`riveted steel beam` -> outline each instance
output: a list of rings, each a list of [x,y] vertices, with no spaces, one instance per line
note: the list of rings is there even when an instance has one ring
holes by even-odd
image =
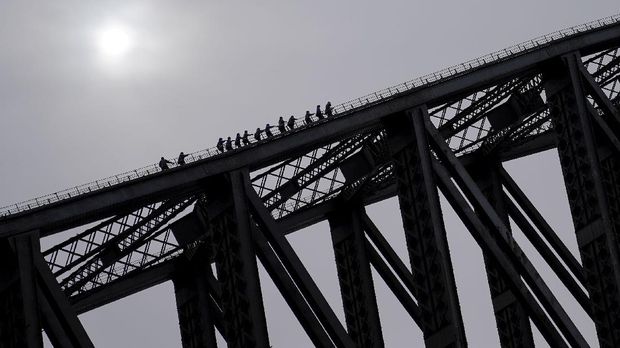
[[[437,176],[441,177],[442,189],[447,190],[451,197],[453,206],[463,221],[470,225],[470,232],[478,234],[479,243],[487,253],[493,252],[495,261],[503,261],[502,270],[508,274],[508,278],[512,283],[514,292],[519,295],[534,321],[550,343],[556,345],[563,343],[557,336],[555,328],[549,325],[548,319],[528,290],[523,288],[522,277],[558,327],[568,342],[573,346],[587,346],[587,343],[568,315],[539,275],[537,271],[511,235],[506,225],[461,163],[448,146],[437,130],[428,120],[424,118],[425,126],[438,160],[433,161],[433,167]],[[454,184],[449,180],[453,179],[482,220],[476,217],[474,222],[467,214],[468,204],[458,191],[453,193]],[[480,220],[492,227],[493,235],[488,235],[490,229],[477,226]],[[495,250],[495,245],[501,250]]]
[[[620,262],[618,248],[618,232],[620,228],[620,162],[617,154],[605,153],[606,144],[597,134],[593,122],[593,116],[589,110],[591,106],[586,98],[583,87],[584,79],[580,67],[580,57],[576,54],[566,56],[547,69],[545,76],[545,88],[551,109],[551,115],[559,141],[558,151],[584,271],[585,285],[589,293],[592,304],[592,317],[595,323],[601,347],[616,347],[620,345]],[[590,79],[585,78],[590,90],[595,89],[591,84]]]
[[[412,112],[396,115],[386,121],[386,129],[389,137],[388,141],[394,162],[397,190],[407,245],[414,281],[414,295],[417,299],[421,314],[422,329],[427,347],[467,346],[450,256],[437,189],[435,185],[430,150],[422,118],[427,117],[426,109],[417,108]]]
[[[220,304],[222,309],[224,329],[229,347],[269,347],[269,343],[261,290],[252,235],[252,224],[244,193],[241,173],[233,172],[222,178],[219,185],[214,185],[206,194],[208,199],[229,207],[215,216],[208,222],[212,235],[213,249],[217,272],[217,282],[221,287],[221,293]]]
[[[361,219],[361,208],[353,204],[343,204],[343,206],[328,217],[332,239],[338,276],[348,332],[358,347],[380,347],[384,346],[382,333],[374,287],[369,261],[366,252],[365,239]]]
[[[485,254],[484,259],[500,342],[502,347],[534,347],[534,342],[527,312],[513,292],[505,274],[492,259]],[[509,229],[509,219],[499,171],[502,165],[490,158],[482,165],[471,168],[472,176],[489,202],[496,210],[501,219]]]

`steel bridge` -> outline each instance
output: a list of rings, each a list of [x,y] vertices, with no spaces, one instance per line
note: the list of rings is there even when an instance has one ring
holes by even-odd
[[[77,315],[170,280],[174,286],[183,347],[216,347],[216,330],[231,347],[270,347],[257,264],[257,257],[310,339],[318,347],[382,347],[384,342],[371,269],[380,276],[423,333],[426,347],[467,347],[465,331],[457,291],[439,198],[443,194],[482,250],[501,347],[534,347],[531,322],[552,347],[587,347],[587,341],[511,234],[511,219],[594,323],[600,347],[620,347],[620,16],[613,16],[545,36],[336,106],[333,116],[307,123],[300,121],[283,132],[224,153],[209,149],[191,154],[186,165],[161,172],[153,165],[0,209],[0,347],[42,347],[42,329],[56,347],[93,347]],[[556,148],[559,156],[580,255],[573,255],[501,163]],[[346,322],[339,320],[285,236],[320,221],[328,221]],[[409,259],[401,259],[365,210],[366,205],[397,196]],[[43,251],[39,239],[70,230],[65,240]]]

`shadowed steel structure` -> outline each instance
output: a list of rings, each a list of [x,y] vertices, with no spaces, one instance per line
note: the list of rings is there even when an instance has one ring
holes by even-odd
[[[257,263],[261,263],[312,342],[319,347],[383,347],[384,341],[372,270],[384,281],[423,333],[426,347],[464,347],[468,344],[457,291],[439,198],[442,194],[482,249],[499,339],[503,347],[534,347],[531,322],[551,347],[585,347],[589,345],[514,237],[510,226],[518,227],[594,323],[600,347],[620,347],[620,16],[614,16],[547,35],[490,55],[335,106],[333,115],[297,121],[272,135],[223,153],[212,148],[189,155],[186,164],[160,173],[153,165],[0,209],[0,347],[42,347],[42,329],[56,347],[93,347],[77,315],[167,281],[173,281],[183,347],[216,347],[216,331],[224,337],[229,347],[270,347]],[[573,255],[501,164],[553,148],[558,150],[580,256]],[[329,223],[346,322],[339,320],[285,236],[322,220]],[[397,196],[409,258],[402,260],[364,209],[366,205]],[[67,238],[43,251],[40,238],[58,234]]]

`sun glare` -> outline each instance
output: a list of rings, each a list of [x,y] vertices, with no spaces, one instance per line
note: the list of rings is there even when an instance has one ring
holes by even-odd
[[[126,28],[120,25],[111,25],[103,28],[99,31],[97,39],[97,44],[102,57],[113,59],[119,59],[128,53],[132,46],[132,39],[130,31]]]

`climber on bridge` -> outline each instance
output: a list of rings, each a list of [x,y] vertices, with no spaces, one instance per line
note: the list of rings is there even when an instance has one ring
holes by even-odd
[[[295,124],[296,118],[292,115],[291,115],[287,122],[287,125],[290,130],[293,130],[295,128]]]
[[[273,126],[270,126],[267,122],[265,129],[265,133],[267,137],[272,137],[273,135],[272,131],[271,133],[271,128],[273,128]]]
[[[278,121],[278,128],[280,133],[282,133],[286,132],[285,122],[282,116],[281,115]]]
[[[305,121],[306,125],[307,125],[313,122],[311,118],[312,114],[307,110],[304,117],[305,119]]]
[[[249,135],[249,134],[247,130],[245,130],[242,138],[242,141],[244,145],[248,145],[250,144],[249,137],[248,139]]]
[[[185,159],[188,155],[187,155],[182,152],[180,152],[177,162],[178,165],[184,165],[186,164]]]
[[[217,143],[216,147],[222,154],[224,151],[224,142],[222,137],[220,137]]]
[[[325,106],[325,115],[328,117],[332,117],[333,115],[333,109],[329,100]]]
[[[237,133],[236,136],[235,143],[235,147],[237,148],[241,147],[241,137],[240,133]]]
[[[226,141],[225,148],[228,152],[229,151],[233,150],[231,137],[229,136]]]
[[[167,160],[163,157],[162,156],[159,162],[159,167],[160,167],[162,171],[170,169],[169,168],[168,164],[175,164],[172,162]]]
[[[254,137],[256,141],[260,141],[261,140],[261,136],[262,130],[263,129],[257,128],[254,134]]]
[[[320,105],[317,105],[316,109],[316,113],[315,114],[319,120],[323,119],[324,117],[322,112],[321,109]]]

